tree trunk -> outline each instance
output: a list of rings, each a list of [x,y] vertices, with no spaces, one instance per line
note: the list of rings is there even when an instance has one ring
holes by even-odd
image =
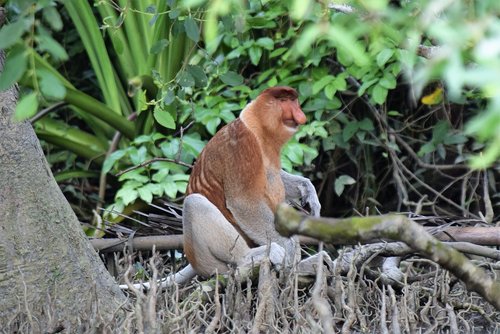
[[[97,323],[106,321],[118,312],[126,299],[86,238],[76,217],[54,179],[37,138],[30,124],[13,120],[13,114],[18,96],[17,87],[0,92],[0,327],[8,332],[23,323],[22,332],[50,332],[64,327],[70,332],[78,332],[88,326],[86,319],[100,319]],[[2,72],[5,58],[4,52],[0,49],[0,72]],[[0,28],[4,20],[4,10],[0,6]]]

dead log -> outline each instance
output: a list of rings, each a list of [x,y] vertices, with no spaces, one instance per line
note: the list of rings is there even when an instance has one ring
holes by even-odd
[[[481,245],[488,246],[500,246],[500,227],[448,227],[434,236],[442,241],[455,241],[468,242]]]

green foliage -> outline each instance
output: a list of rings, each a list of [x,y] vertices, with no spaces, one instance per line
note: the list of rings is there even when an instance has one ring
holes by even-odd
[[[62,121],[60,115],[49,115],[37,121],[35,128],[39,137],[50,144],[70,150],[85,159],[91,159],[92,163],[102,164],[116,129],[126,137],[120,141],[118,153],[127,148],[126,154],[122,156],[124,163],[116,161],[116,165],[124,166],[128,163],[140,163],[139,159],[152,157],[151,151],[141,155],[136,152],[147,152],[137,146],[137,142],[128,142],[126,138],[130,139],[159,130],[172,140],[172,132],[186,120],[188,115],[181,117],[175,112],[180,100],[171,94],[173,90],[166,89],[167,94],[163,95],[163,84],[184,87],[203,87],[207,85],[207,78],[203,70],[194,64],[187,66],[187,56],[195,43],[199,41],[199,12],[190,12],[172,2],[158,1],[146,4],[140,3],[129,6],[127,1],[112,2],[106,1],[96,1],[93,6],[90,2],[10,0],[8,5],[11,21],[0,30],[1,46],[8,49],[7,65],[9,70],[0,75],[0,89],[6,89],[18,80],[24,85],[27,95],[21,99],[16,112],[16,118],[21,120],[33,116],[39,107],[49,106],[55,101],[63,100],[68,103],[76,118],[72,116],[70,122]],[[78,82],[79,77],[67,79],[56,69],[69,56],[55,37],[65,23],[61,18],[68,15],[77,32],[78,42],[82,46],[90,62],[96,85],[90,89],[98,99],[87,93],[89,87],[75,88],[74,82]],[[166,185],[159,191],[155,186],[143,187],[147,183],[145,178],[139,178],[141,170],[125,174],[119,180],[124,188],[136,191],[141,199],[149,202],[153,193],[158,196],[166,193],[173,198],[177,196],[177,190],[183,192],[185,188],[181,181],[186,178],[186,170],[178,175],[173,174],[174,181],[160,180]],[[116,201],[131,203],[136,199],[122,191]],[[196,135],[185,134],[186,143],[196,141]],[[131,188],[131,181],[143,182]],[[137,118],[135,122],[128,121],[128,117]],[[109,165],[102,172],[109,172]],[[66,11],[63,16],[58,10]]]
[[[167,158],[171,161],[156,161],[143,167],[135,168],[120,175],[118,179],[122,184],[115,197],[114,210],[119,211],[139,199],[150,204],[154,197],[160,197],[167,196],[173,199],[185,192],[188,179],[187,168],[179,165],[173,161],[183,161],[191,164],[199,154],[205,144],[197,134],[186,134],[181,140],[170,135],[166,136],[159,133],[148,135],[142,135],[133,140],[128,147],[113,152],[103,164],[103,173],[111,172],[117,173],[131,166],[137,166],[154,158]]]
[[[62,99],[70,104],[72,117],[69,123],[57,116],[42,118],[35,126],[40,137],[50,143],[71,150],[82,158],[101,164],[102,172],[114,174],[158,157],[191,164],[207,141],[225,124],[233,120],[249,101],[268,86],[288,85],[298,89],[300,103],[309,120],[283,149],[282,164],[287,171],[306,173],[313,179],[321,179],[335,196],[353,195],[351,208],[380,202],[381,194],[393,192],[395,186],[402,194],[396,201],[410,203],[406,190],[401,190],[401,176],[391,170],[411,161],[416,163],[412,170],[423,164],[458,164],[473,154],[472,166],[483,167],[493,164],[500,154],[500,92],[498,81],[500,67],[497,46],[499,5],[493,0],[476,3],[456,1],[438,5],[431,1],[352,1],[347,4],[352,11],[344,13],[326,2],[291,0],[171,1],[123,2],[95,1],[93,8],[88,2],[62,1],[62,7],[48,1],[29,6],[30,1],[9,1],[17,16],[0,31],[0,42],[8,48],[7,69],[0,77],[0,90],[20,80],[26,88],[30,101],[43,107]],[[120,175],[113,206],[119,211],[138,200],[150,202],[159,196],[177,197],[184,192],[188,169],[173,162],[157,161]],[[55,36],[64,23],[65,14],[74,23],[78,38],[74,48],[83,47],[91,65],[93,87],[79,87],[77,77],[66,79],[57,68],[68,56]],[[103,160],[116,129],[124,135],[117,149]],[[436,56],[428,59],[419,54],[434,42],[438,47]],[[30,117],[36,108],[22,103],[18,118]],[[426,192],[412,184],[416,197]],[[392,174],[392,182],[376,183]],[[455,112],[460,106],[468,112]]]

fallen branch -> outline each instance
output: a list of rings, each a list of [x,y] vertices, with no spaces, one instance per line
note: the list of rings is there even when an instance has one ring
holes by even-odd
[[[351,250],[347,250],[333,261],[334,266],[340,268],[340,273],[346,275],[352,263],[354,263],[358,268],[375,254],[384,257],[401,257],[417,253],[413,249],[403,242],[381,242],[383,243],[366,244],[361,247],[357,247]],[[491,258],[497,261],[500,261],[500,251],[495,249],[474,244],[465,242],[446,242],[445,244],[463,253]]]
[[[447,227],[438,232],[434,237],[442,241],[465,242],[477,245],[488,246],[500,246],[500,227]],[[178,234],[176,235],[157,235],[153,236],[133,237],[131,246],[134,250],[152,250],[154,245],[159,250],[182,250],[183,246],[183,235]],[[90,239],[90,241],[96,251],[103,253],[112,252],[120,252],[125,248],[123,244],[129,242],[129,239],[109,238],[104,238],[100,239]],[[301,245],[317,245],[319,240],[306,236],[300,236],[299,239]],[[479,254],[461,249],[453,246],[455,248],[464,252],[489,257],[498,260],[498,256],[494,251],[484,253],[484,250]],[[347,245],[351,244],[355,245],[357,243],[347,240],[339,240],[339,242],[333,244],[340,245]],[[366,243],[381,241],[379,240],[365,240]],[[485,255],[481,254],[493,254],[493,256]],[[467,248],[471,249],[472,245]]]
[[[463,281],[468,289],[476,292],[500,311],[500,281],[495,280],[482,269],[476,266],[461,253],[439,241],[427,232],[423,227],[404,216],[394,215],[359,217],[344,219],[319,218],[306,216],[285,205],[279,205],[276,216],[276,226],[278,231],[285,236],[300,234],[310,236],[329,243],[336,243],[340,241],[355,242],[363,242],[378,239],[388,239],[402,241],[426,257],[437,263]]]
[[[500,246],[500,227],[450,227],[445,229],[438,233],[435,237],[442,241],[458,241],[467,242],[489,246]]]
[[[135,250],[152,250],[155,245],[157,250],[183,249],[183,235],[163,235],[161,236],[134,237],[131,241],[131,247]],[[90,239],[90,241],[95,250],[102,253],[111,252],[119,252],[123,251],[125,247],[129,246],[129,239],[109,238],[104,238],[100,239]]]

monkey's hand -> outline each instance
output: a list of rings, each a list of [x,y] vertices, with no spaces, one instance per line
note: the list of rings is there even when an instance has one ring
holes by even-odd
[[[239,260],[238,267],[245,268],[256,264],[260,264],[264,258],[268,257],[271,263],[279,270],[283,266],[286,256],[286,252],[284,248],[275,242],[271,242],[269,246],[265,245],[250,249],[243,259]]]
[[[309,179],[299,176],[290,174],[282,170],[280,174],[282,180],[285,188],[286,198],[287,200],[291,200],[296,199],[300,200],[302,206],[309,206],[311,215],[317,217],[320,215],[321,206],[315,189],[313,185]]]

